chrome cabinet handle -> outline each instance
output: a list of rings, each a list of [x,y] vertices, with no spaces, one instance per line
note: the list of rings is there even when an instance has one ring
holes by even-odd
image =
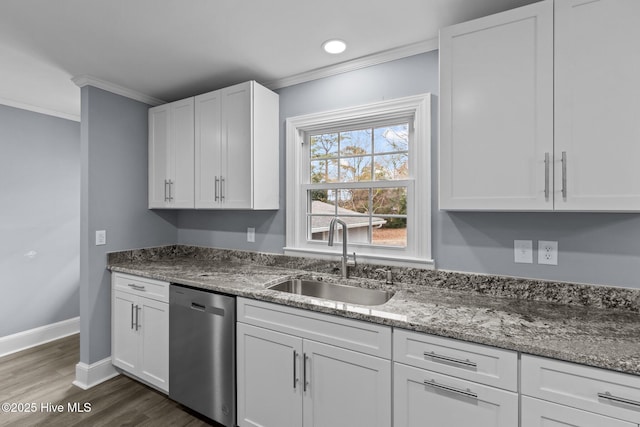
[[[134,305],[135,304],[131,303],[131,329],[134,329],[134,324],[135,326],[134,319]]]
[[[303,391],[306,392],[309,385],[309,381],[307,379],[307,363],[308,357],[305,352],[303,359]]]
[[[164,181],[164,201],[167,202],[168,200],[168,198],[167,193],[168,195],[167,189],[168,181],[166,178]]]
[[[545,152],[545,158],[544,162],[545,166],[545,192],[544,190],[545,197],[545,201],[549,201],[550,189],[550,157],[549,152]]]
[[[136,313],[135,326],[135,330],[138,331],[138,330],[141,326],[139,322],[139,312],[140,308],[137,304],[136,307]]]
[[[218,190],[219,184],[219,180],[218,176],[215,176],[215,182],[214,186],[215,190],[215,195],[214,200],[217,201],[219,200]]]
[[[168,181],[169,187],[169,200],[170,202],[173,201],[173,192],[172,190],[174,182],[171,180]]]
[[[129,283],[128,286],[135,290],[142,291],[146,290],[145,289],[145,286],[133,284]]]
[[[426,380],[422,383],[427,386],[438,389],[457,394],[467,397],[475,399],[479,398],[477,394],[472,392],[468,389],[466,390],[440,384],[436,383],[434,379],[430,381]]]
[[[562,196],[566,201],[567,195],[567,155],[566,151],[563,151],[561,160],[562,164]]]
[[[468,367],[476,368],[478,364],[467,359],[465,360],[439,355],[434,352],[429,352],[431,353],[423,352],[425,358],[430,357],[428,358],[436,359],[436,361],[441,361],[459,364]]]
[[[297,357],[297,352],[294,348],[293,353],[293,387],[294,391],[296,389],[297,381],[297,371],[296,367]]]
[[[606,392],[602,393],[597,393],[598,398],[606,399],[608,400],[626,404],[635,406],[640,407],[640,401],[636,401],[616,396],[613,395],[609,392]]]
[[[223,201],[224,201],[225,197],[225,187],[224,189],[225,178],[221,176],[220,179],[220,200]]]

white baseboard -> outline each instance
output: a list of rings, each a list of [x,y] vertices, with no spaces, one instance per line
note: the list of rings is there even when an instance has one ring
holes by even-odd
[[[3,337],[0,338],[0,357],[4,356],[42,344],[61,338],[74,334],[79,333],[79,316],[71,319],[66,320],[25,331]]]
[[[114,367],[111,362],[111,356],[104,359],[89,365],[81,362],[76,365],[76,379],[73,384],[85,390],[91,388],[120,374]]]

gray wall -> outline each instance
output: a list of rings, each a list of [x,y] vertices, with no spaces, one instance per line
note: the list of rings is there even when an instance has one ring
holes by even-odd
[[[79,315],[78,297],[79,285],[80,161],[80,123],[0,105],[0,230],[0,274],[3,292],[0,301],[0,337],[73,318]]]
[[[432,252],[438,268],[450,270],[610,285],[640,288],[640,214],[568,213],[451,213],[437,211],[437,139],[434,139],[432,162],[433,174]],[[284,192],[285,187],[284,154],[284,121],[287,117],[427,92],[438,94],[438,60],[437,51],[420,55],[286,88],[280,89],[281,146],[281,210],[273,213],[229,212],[183,212],[179,214],[179,243],[280,253],[285,242]],[[557,240],[559,244],[559,266],[514,264],[513,259],[513,243],[515,239],[534,239],[534,249],[538,240]],[[256,226],[256,244],[245,243],[247,226]]]
[[[177,242],[177,217],[175,212],[152,211],[147,209],[147,179],[148,139],[147,117],[148,105],[108,92],[87,85],[81,89],[81,193],[80,264],[80,305],[81,327],[80,361],[87,364],[93,363],[110,356],[111,309],[110,275],[106,269],[106,254],[113,251],[169,244]],[[107,230],[107,245],[95,246],[95,230]]]

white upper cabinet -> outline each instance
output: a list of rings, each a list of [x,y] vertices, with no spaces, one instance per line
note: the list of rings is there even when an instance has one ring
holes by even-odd
[[[543,210],[552,208],[550,166],[545,160],[551,161],[553,145],[553,5],[550,0],[442,29],[440,35],[441,127],[440,138],[440,209],[456,209]]]
[[[555,135],[556,169],[561,168],[562,173],[556,173],[555,183],[556,195],[555,209],[564,210],[610,210],[629,211],[640,210],[640,119],[640,0],[558,0],[555,5]],[[566,164],[560,163],[564,152]]]
[[[640,70],[640,2],[632,0],[547,0],[521,8],[443,29],[440,37],[441,51],[440,209],[457,210],[520,210],[629,211],[640,210],[640,170],[635,163],[640,154],[640,120],[640,81],[637,77]]]
[[[195,207],[207,209],[278,209],[279,205],[279,104],[278,95],[255,82],[251,81],[213,92],[197,96],[195,100],[196,156],[196,166],[195,170],[196,188]]]
[[[149,124],[149,208],[194,208],[194,97],[151,108],[148,115]]]

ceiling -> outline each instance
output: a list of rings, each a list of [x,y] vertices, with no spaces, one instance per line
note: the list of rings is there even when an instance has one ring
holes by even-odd
[[[88,75],[163,101],[172,101],[247,80],[254,79],[273,88],[284,85],[284,78],[303,75],[313,70],[327,70],[334,66],[388,51],[415,53],[435,45],[439,28],[538,1],[533,0],[183,0],[0,0],[0,103],[78,119],[80,114],[80,89],[69,79],[79,75]],[[322,52],[321,44],[329,38],[340,38],[348,42],[348,50],[338,56]]]

